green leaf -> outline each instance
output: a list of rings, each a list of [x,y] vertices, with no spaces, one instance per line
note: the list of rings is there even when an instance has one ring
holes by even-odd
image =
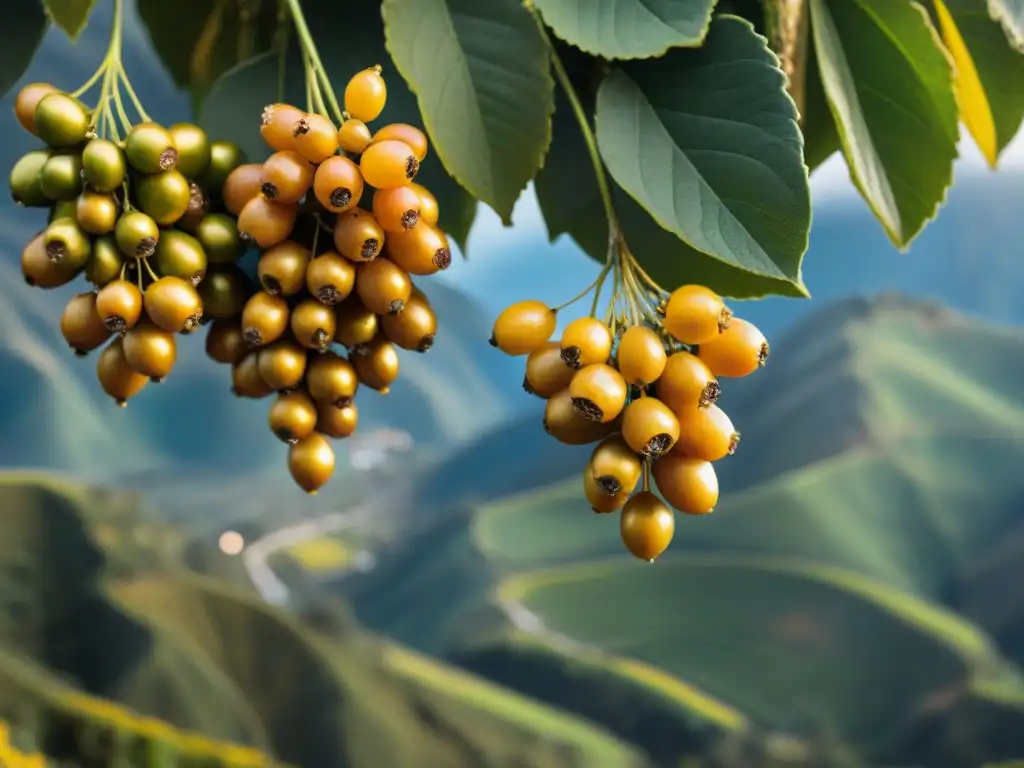
[[[988,9],[990,16],[1001,24],[1009,40],[1019,51],[1024,52],[1024,0],[987,0]]]
[[[519,0],[384,0],[381,9],[385,22],[387,47],[397,68],[417,96],[423,120],[444,166],[470,193],[493,208],[506,226],[510,225],[512,208],[523,189],[541,167],[550,139],[550,119],[553,109],[553,82],[550,75],[548,49],[531,14]]]
[[[43,0],[43,5],[47,14],[57,26],[63,30],[71,40],[75,41],[87,25],[88,18],[97,0]]]
[[[240,1],[222,2],[218,0],[137,0],[138,12],[157,53],[179,88],[189,89],[193,96],[193,106],[198,110],[204,97],[219,76],[240,62],[265,51],[271,47],[278,22],[274,3],[259,4],[257,13],[243,16]]]
[[[991,167],[996,167],[1000,155],[1016,135],[1024,115],[1024,90],[1019,86],[1024,80],[1024,56],[1008,44],[1003,29],[988,14],[985,0],[933,0],[930,6],[946,47],[954,62],[956,90],[961,120],[966,126]]]
[[[336,19],[337,7],[328,0],[305,0],[303,9],[315,37],[325,67],[336,91],[340,93],[351,76],[370,65],[380,63],[385,66],[388,89],[388,102],[379,122],[403,122],[416,125],[422,123],[415,97],[389,67],[380,13],[370,3],[348,7],[345,14],[346,46],[331,45],[329,39],[321,39],[324,31],[333,29],[332,20]],[[213,86],[201,112],[200,123],[213,137],[229,137],[240,145],[255,162],[270,153],[259,134],[260,115],[265,105],[278,99],[280,60],[276,53],[266,53],[241,64],[222,75]],[[440,211],[440,225],[465,253],[466,238],[476,215],[476,202],[445,171],[435,153],[431,152],[422,164],[416,181],[430,189],[438,199]],[[305,107],[303,68],[297,52],[293,48],[286,62],[284,100]]]
[[[0,95],[6,94],[24,75],[46,31],[47,25],[47,17],[40,3],[35,0],[21,0],[15,10],[10,11],[5,15],[6,29],[6,44],[0,48]]]
[[[804,113],[801,118],[801,127],[804,138],[804,148],[805,162],[810,172],[814,170],[841,148],[841,143],[835,121],[825,94],[814,46],[808,45]]]
[[[571,236],[583,251],[600,263],[605,261],[608,238],[607,224],[597,189],[594,173],[580,129],[567,102],[560,96],[553,122],[553,137],[546,164],[535,180],[535,188],[551,241],[563,234]],[[613,184],[613,196],[620,224],[632,252],[655,281],[670,289],[684,282],[697,281],[730,298],[758,298],[768,295],[802,297],[808,295],[802,283],[760,276],[734,267],[700,253],[663,228],[626,193]]]
[[[548,26],[562,39],[593,55],[609,59],[632,59],[659,56],[674,47],[700,45],[707,33],[715,0],[534,0],[534,4]]]
[[[823,84],[836,122],[853,181],[895,245],[904,249],[932,218],[951,184],[958,137],[958,110],[954,94],[952,67],[923,8],[915,3],[889,0],[811,0],[812,27]]]
[[[764,277],[799,283],[801,259],[807,248],[810,223],[810,195],[796,110],[775,56],[749,23],[735,17],[717,17],[700,49],[674,49],[664,57],[630,64],[612,73],[603,81],[597,95],[596,132],[601,153],[611,175],[661,226],[697,250],[731,266]]]

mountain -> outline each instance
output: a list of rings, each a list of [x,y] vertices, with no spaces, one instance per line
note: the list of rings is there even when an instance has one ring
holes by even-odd
[[[1024,333],[975,320],[932,304],[889,296],[836,302],[808,317],[775,345],[770,365],[738,387],[725,386],[721,402],[744,435],[740,450],[720,463],[723,497],[713,516],[679,520],[673,548],[652,567],[623,555],[615,518],[592,515],[577,480],[588,449],[556,448],[538,426],[539,412],[487,435],[420,479],[414,518],[422,523],[379,555],[377,569],[342,582],[359,618],[373,628],[599,722],[662,760],[685,753],[688,720],[726,730],[753,724],[793,732],[828,728],[877,763],[900,759],[940,766],[977,765],[976,757],[1007,759],[1024,751],[1024,744],[1001,738],[1008,723],[1024,724],[1024,613],[1015,592],[1024,532],[1018,504],[1024,496],[1024,384],[1015,373],[1024,354]],[[950,756],[931,763],[922,721],[951,733],[960,725],[973,735],[964,743],[939,742]],[[628,701],[638,720],[623,720],[620,701]],[[978,726],[979,710],[1001,725]]]
[[[573,768],[598,764],[626,768],[644,768],[643,757],[605,733],[572,717],[365,633],[349,619],[315,625],[262,604],[257,597],[226,582],[182,571],[177,559],[187,542],[174,528],[161,527],[140,512],[136,496],[34,477],[7,475],[0,479],[0,572],[4,585],[0,615],[0,721],[11,724],[20,742],[29,742],[52,758],[82,760],[85,753],[108,764],[125,750],[142,750],[147,761],[163,751],[212,754],[220,764],[242,765],[242,757],[257,750],[298,768],[445,765],[450,767],[525,764],[539,768]]]

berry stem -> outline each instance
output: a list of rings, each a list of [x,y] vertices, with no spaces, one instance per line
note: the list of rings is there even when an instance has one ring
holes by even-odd
[[[336,120],[343,121],[343,114],[318,52],[312,36],[302,11],[300,0],[283,0],[287,7],[292,19],[304,56],[308,58],[306,69],[306,78],[314,80],[314,91],[319,92],[322,84],[323,92],[332,114]]]
[[[571,299],[553,308],[553,311],[557,312],[577,302],[589,294],[593,290],[598,289],[598,295],[607,275],[611,268],[611,263],[606,263],[602,268],[595,280],[585,289]]]
[[[556,78],[565,93],[580,129],[594,170],[599,192],[608,222],[610,236],[614,239],[618,239],[620,231],[612,197],[595,137],[585,110],[552,41],[538,12],[533,9],[533,16],[540,32],[548,48]]]

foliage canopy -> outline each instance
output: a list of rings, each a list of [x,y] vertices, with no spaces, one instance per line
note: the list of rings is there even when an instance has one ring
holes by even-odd
[[[1024,119],[1024,91],[1015,87],[1024,73],[1024,4],[1021,0],[472,0],[385,0],[342,6],[324,0],[301,0],[302,9],[334,83],[375,62],[402,76],[389,79],[394,117],[425,126],[436,151],[423,168],[423,178],[441,199],[442,225],[463,245],[480,200],[508,223],[519,195],[533,180],[550,236],[570,235],[591,257],[604,262],[608,248],[608,216],[621,228],[636,258],[654,278],[668,284],[698,281],[729,297],[807,294],[800,275],[811,222],[808,172],[841,151],[855,185],[895,246],[905,249],[936,214],[950,186],[961,122],[993,168]],[[290,92],[301,103],[302,67],[285,0],[137,0],[138,10],[155,50],[179,86],[189,90],[204,126],[256,147],[259,109]],[[6,92],[21,77],[49,24],[56,24],[74,40],[82,33],[97,0],[29,0],[8,13],[7,42],[0,57],[0,86]]]

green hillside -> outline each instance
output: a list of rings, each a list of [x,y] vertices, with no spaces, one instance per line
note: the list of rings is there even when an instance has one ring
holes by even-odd
[[[368,768],[431,765],[472,768],[483,765],[526,764],[543,768],[601,765],[640,768],[646,764],[637,752],[583,721],[373,637],[353,626],[339,634],[317,629],[222,581],[184,572],[177,562],[186,545],[139,512],[137,495],[98,491],[38,477],[8,474],[0,480],[0,720],[14,724],[22,740],[56,758],[79,758],[96,733],[121,734],[117,743],[166,742],[175,748],[219,751],[240,761],[250,746],[301,768]]]
[[[577,483],[585,449],[548,449],[549,439],[524,421],[465,448],[456,461],[470,460],[502,489],[445,505],[442,488],[466,468],[455,461],[422,480],[430,514],[417,505],[415,533],[386,550],[373,574],[350,577],[345,587],[361,620],[385,633],[599,722],[663,760],[686,753],[707,727],[726,731],[751,725],[800,732],[831,729],[876,760],[924,748],[923,719],[962,728],[983,709],[990,721],[1024,726],[1024,684],[1016,663],[1024,662],[1024,613],[1006,585],[1019,581],[1024,526],[1017,513],[1024,491],[1024,382],[1012,372],[1024,353],[1024,334],[981,324],[936,308],[891,297],[873,302],[855,300],[828,306],[773,349],[773,362],[760,375],[724,391],[722,403],[745,436],[738,453],[720,464],[724,495],[713,516],[680,520],[669,557],[650,567],[622,555],[617,519],[592,515]],[[1012,757],[1024,744],[993,744],[992,729],[976,729],[964,750],[987,757]],[[509,476],[497,452],[513,452],[543,469]],[[623,717],[623,700],[638,717]],[[465,482],[483,485],[475,471]]]

